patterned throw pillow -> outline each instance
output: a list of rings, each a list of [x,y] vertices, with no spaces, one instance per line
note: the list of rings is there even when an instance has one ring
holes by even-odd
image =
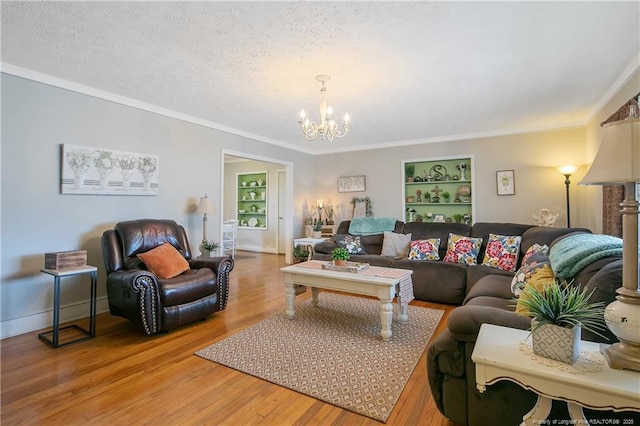
[[[534,288],[541,292],[545,286],[552,284],[555,280],[554,274],[551,268],[550,264],[541,264],[538,268],[534,270],[526,280],[526,284],[523,288],[517,303],[516,306],[516,313],[527,316],[530,313],[521,301],[528,299],[529,295],[528,288]]]
[[[519,252],[520,244],[522,238],[519,236],[505,236],[493,234],[489,234],[489,238],[486,249],[483,264],[484,265],[507,271],[515,271]]]
[[[531,256],[537,253],[541,253],[545,255],[547,255],[549,251],[549,247],[545,244],[546,245],[541,245],[537,243],[535,243],[530,247],[529,247],[523,256],[522,261],[523,266]]]
[[[545,253],[539,252],[530,256],[527,260],[515,274],[512,280],[511,286],[511,290],[515,297],[519,297],[521,294],[523,289],[527,283],[534,275],[538,269],[545,267],[551,269],[549,257]]]
[[[335,237],[336,244],[340,247],[345,247],[350,254],[367,254],[362,243],[360,236],[355,236],[348,234],[336,234]]]
[[[429,238],[431,239],[419,240],[411,241],[410,246],[411,248],[408,257],[411,260],[439,260],[439,256],[438,251],[440,243],[440,238]]]
[[[447,246],[447,251],[444,260],[445,262],[458,263],[469,265],[473,265],[477,264],[477,258],[482,242],[482,238],[473,238],[450,233]]]

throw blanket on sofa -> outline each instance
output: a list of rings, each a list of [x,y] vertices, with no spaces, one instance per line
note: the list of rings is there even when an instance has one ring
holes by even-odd
[[[578,234],[571,235],[559,241],[551,248],[549,256],[553,272],[557,277],[564,278],[571,278],[583,268],[593,262],[602,258],[622,254],[622,239],[612,236],[596,234]]]
[[[356,217],[351,220],[349,228],[349,234],[356,235],[369,235],[382,234],[386,231],[394,231],[395,225],[397,219],[393,218]]]

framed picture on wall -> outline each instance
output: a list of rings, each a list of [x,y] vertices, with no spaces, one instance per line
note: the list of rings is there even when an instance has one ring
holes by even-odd
[[[356,176],[339,177],[337,178],[338,186],[338,193],[349,192],[362,192],[366,190],[365,175],[360,175]]]
[[[515,191],[514,170],[501,170],[496,172],[497,195],[501,196],[504,195],[515,195]]]

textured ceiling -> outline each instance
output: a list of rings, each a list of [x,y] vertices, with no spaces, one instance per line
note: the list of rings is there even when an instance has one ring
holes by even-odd
[[[423,141],[433,141],[582,125],[614,87],[639,61],[640,2],[18,2],[2,1],[2,70],[13,73],[26,69],[197,118],[211,125],[310,153],[334,152]],[[296,122],[302,107],[316,119],[320,84],[313,78],[318,74],[331,74],[326,98],[340,116],[348,111],[352,118],[352,130],[343,140],[306,142]]]

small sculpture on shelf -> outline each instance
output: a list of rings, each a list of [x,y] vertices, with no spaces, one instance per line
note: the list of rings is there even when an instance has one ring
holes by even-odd
[[[422,196],[422,192],[419,188],[416,192],[416,201],[417,203],[421,203],[422,201],[421,194]]]
[[[431,202],[434,203],[440,203],[440,193],[444,190],[440,189],[437,185],[430,191],[434,193],[434,195],[435,196],[431,197]]]
[[[466,170],[467,166],[465,162],[462,162],[457,165],[458,171],[459,169],[461,173],[460,178],[460,180],[467,180],[466,175]]]

